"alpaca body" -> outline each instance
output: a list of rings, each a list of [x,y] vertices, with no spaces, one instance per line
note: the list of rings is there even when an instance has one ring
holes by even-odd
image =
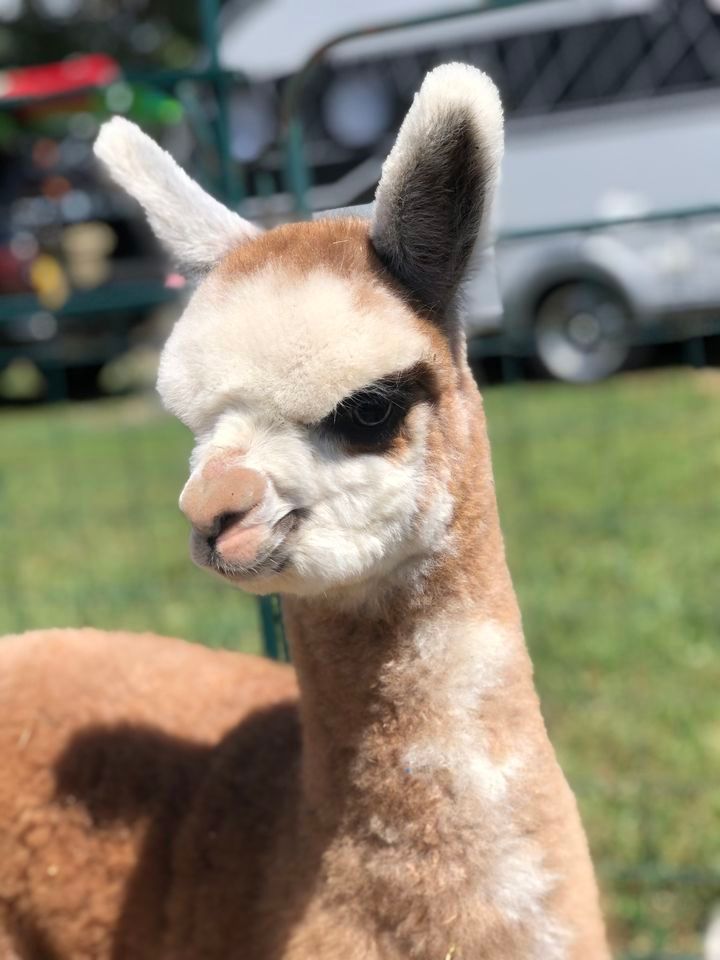
[[[271,717],[293,715],[297,689],[291,670],[255,658],[209,650],[166,638],[84,630],[39,632],[0,641],[0,757],[0,959],[11,960],[159,957],[175,879],[174,856],[183,827],[204,784],[213,782],[213,766],[226,738],[264,739],[263,710]],[[260,784],[263,770],[246,772]]]
[[[196,441],[180,506],[191,524],[193,560],[245,591],[280,593],[297,682],[289,669],[149,638],[63,633],[11,639],[0,646],[0,744],[9,764],[0,781],[1,960],[606,960],[608,956],[589,854],[575,804],[546,735],[503,548],[482,402],[467,364],[457,296],[477,242],[486,235],[502,150],[502,110],[490,79],[469,67],[447,64],[427,76],[384,166],[371,222],[348,218],[286,225],[264,234],[209,198],[134,126],[117,118],[103,128],[95,148],[116,178],[141,201],[160,240],[204,276],[163,350],[157,387],[166,406],[192,430]]]
[[[303,748],[292,671],[241,655],[213,652],[164,638],[63,631],[12,638],[0,645],[0,675],[16,677],[17,685],[4,687],[1,754],[14,759],[0,783],[0,851],[4,868],[0,886],[1,960],[200,960],[228,958],[394,960],[442,956],[502,958],[605,958],[600,917],[586,906],[595,889],[575,806],[545,735],[522,645],[495,622],[479,631],[469,623],[457,624],[449,640],[457,653],[460,629],[476,662],[417,663],[410,651],[422,638],[410,633],[388,647],[388,622],[343,625],[363,655],[361,663],[352,655],[328,677],[336,694],[324,703],[334,719],[322,737],[323,716],[306,719],[313,746]],[[378,699],[370,710],[354,690],[361,675],[377,681]],[[382,631],[383,657],[367,658],[369,628]],[[464,732],[456,738],[435,712],[454,709]],[[40,717],[32,709],[39,684],[46,688]],[[455,673],[439,692],[437,666]],[[512,747],[521,726],[524,757]],[[557,882],[572,867],[573,885]],[[396,657],[406,643],[408,660]],[[307,683],[317,681],[309,664]]]

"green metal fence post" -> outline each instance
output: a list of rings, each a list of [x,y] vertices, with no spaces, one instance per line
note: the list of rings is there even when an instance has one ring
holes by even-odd
[[[217,113],[215,124],[221,176],[221,187],[224,200],[233,207],[238,201],[237,185],[230,147],[230,130],[228,92],[228,76],[222,71],[219,59],[217,26],[219,13],[219,0],[201,0],[200,9],[203,41],[209,55],[212,84],[216,99]]]
[[[275,660],[288,660],[289,656],[283,628],[281,610],[279,598],[275,595],[260,597],[259,602],[264,651],[267,656]]]

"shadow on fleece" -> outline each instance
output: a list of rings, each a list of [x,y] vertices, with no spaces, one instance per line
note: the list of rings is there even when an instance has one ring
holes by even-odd
[[[250,714],[214,747],[202,746],[143,725],[90,726],[75,735],[55,767],[58,802],[82,805],[98,830],[116,830],[146,821],[143,845],[128,884],[113,943],[112,960],[157,960],[161,944],[175,959],[193,953],[193,944],[203,943],[203,958],[230,958],[227,944],[236,944],[237,958],[245,955],[247,941],[262,936],[264,960],[281,956],[290,933],[312,892],[319,865],[318,855],[303,863],[306,881],[303,900],[285,901],[284,911],[274,911],[262,931],[248,929],[249,904],[263,903],[263,856],[267,854],[284,807],[275,790],[287,792],[288,766],[295,766],[299,745],[299,728],[295,704],[283,703]],[[32,953],[33,960],[55,960],[52,945],[47,944]],[[261,779],[266,789],[256,790]],[[165,939],[172,930],[172,943]]]

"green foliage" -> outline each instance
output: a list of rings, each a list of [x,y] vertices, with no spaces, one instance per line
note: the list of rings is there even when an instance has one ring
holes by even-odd
[[[718,713],[720,608],[716,583],[720,560],[720,376],[686,372],[628,376],[583,389],[554,384],[521,385],[485,391],[502,517],[547,721],[563,765],[576,788],[601,876],[616,943],[625,951],[698,951],[698,935],[720,893],[720,717]],[[185,478],[190,436],[146,399],[134,399],[0,414],[0,631],[83,623],[172,633],[209,644],[259,649],[255,602],[191,567],[187,557],[185,525],[175,503]]]

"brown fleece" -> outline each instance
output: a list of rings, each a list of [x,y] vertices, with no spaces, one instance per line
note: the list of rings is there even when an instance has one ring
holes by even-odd
[[[299,707],[293,670],[237,654],[213,651],[148,635],[51,630],[0,641],[0,960],[608,960],[592,868],[575,804],[548,743],[502,545],[483,409],[467,365],[454,364],[446,341],[418,314],[417,322],[436,340],[433,360],[437,386],[428,438],[429,472],[449,474],[454,508],[448,547],[439,552],[420,580],[409,578],[379,601],[354,611],[332,598],[284,600],[285,613],[301,693]],[[500,805],[482,790],[464,791],[447,768],[417,771],[406,757],[417,742],[443,743],[449,716],[432,693],[446,679],[443,664],[418,657],[417,639],[428,629],[456,643],[459,656],[478,628],[492,622],[504,637],[505,655],[495,683],[468,709],[461,734],[469,736],[496,766],[518,755],[523,759]],[[300,263],[319,257],[333,259],[338,226],[302,225],[275,231],[230,256],[222,269],[251,269],[253,257],[272,257],[275,241]],[[524,912],[521,900],[516,915],[497,893],[504,863],[511,864],[515,844],[531,843],[541,860],[549,884]],[[367,229],[346,232],[348,248],[336,264],[368,270]],[[565,948],[543,947],[538,931],[559,929]],[[514,883],[520,890],[526,880],[512,873],[501,894],[513,904]],[[477,632],[477,657],[482,661],[483,632]]]
[[[216,760],[229,745],[265,739],[266,730],[295,730],[296,685],[291,669],[255,658],[209,650],[177,640],[147,635],[57,630],[4,638],[0,643],[0,931],[5,917],[5,943],[0,933],[0,957],[39,960],[105,957],[158,957],[168,895],[173,885],[172,853],[178,831],[199,789],[209,779]],[[239,769],[238,778],[259,773]]]

